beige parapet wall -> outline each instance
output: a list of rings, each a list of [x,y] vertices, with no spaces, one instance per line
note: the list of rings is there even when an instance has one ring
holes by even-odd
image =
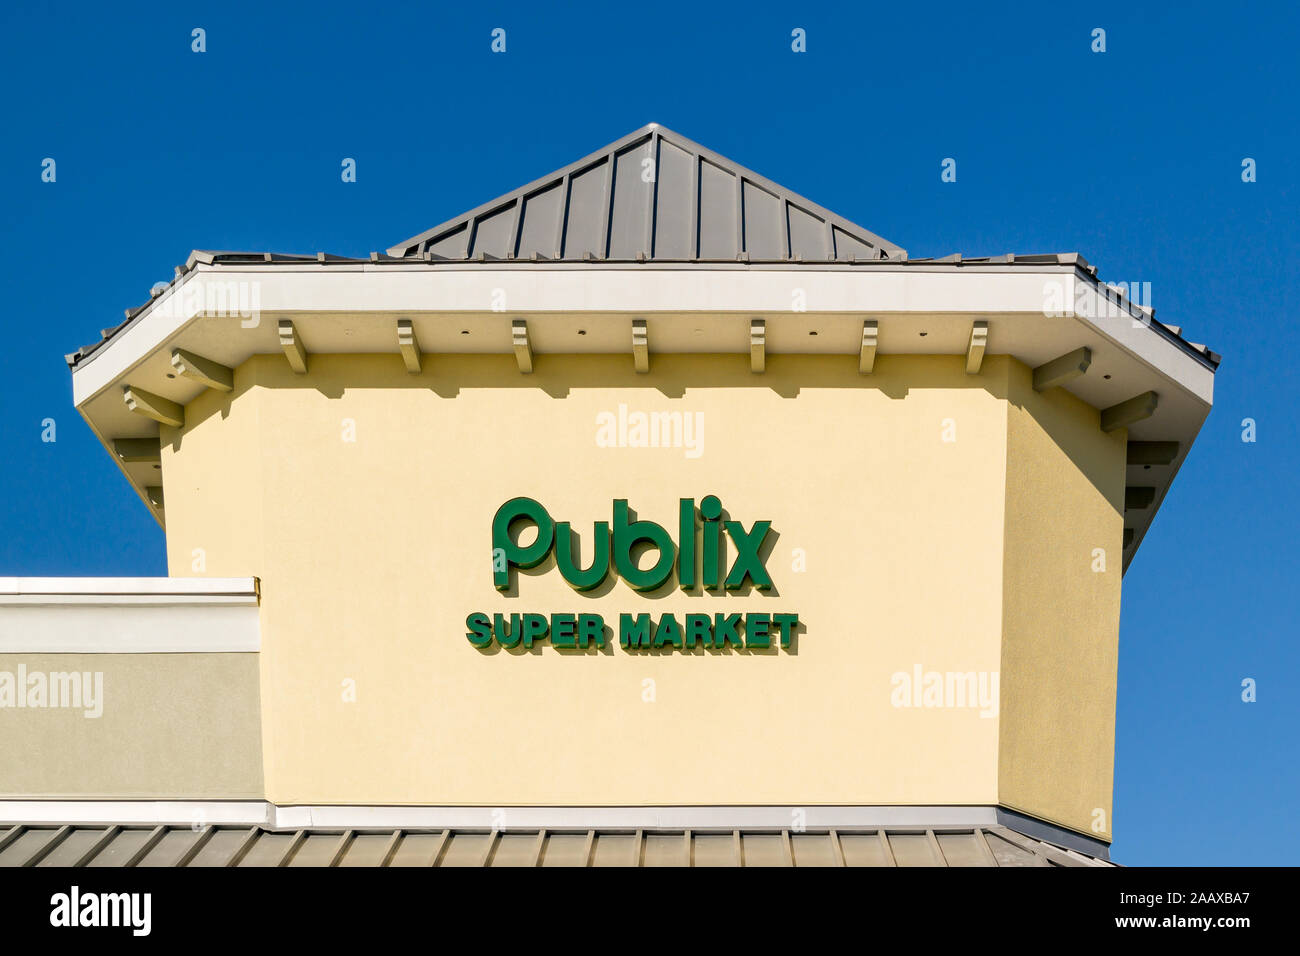
[[[136,798],[217,799],[258,798],[264,794],[260,741],[259,638],[256,583],[252,580],[100,579],[8,579],[0,579],[0,772],[0,795],[9,798]]]
[[[878,356],[871,376],[861,375],[857,356],[769,355],[759,377],[748,355],[656,355],[644,375],[623,355],[542,355],[524,376],[512,355],[430,355],[416,374],[396,355],[312,355],[307,375],[295,374],[281,355],[255,356],[236,368],[233,392],[205,391],[186,407],[184,428],[161,427],[169,564],[173,576],[190,576],[201,553],[206,574],[257,575],[262,581],[260,668],[267,799],[276,804],[620,806],[675,805],[1014,805],[1020,810],[1105,840],[1109,835],[1125,434],[1100,432],[1097,410],[1065,392],[1033,393],[1027,365],[993,354],[971,375],[964,356]],[[590,593],[574,593],[549,558],[499,593],[491,582],[490,523],[503,501],[528,495],[580,531],[587,560],[593,522],[610,520],[611,500],[626,497],[639,517],[674,528],[678,498],[714,495],[739,522],[772,521],[771,593],[635,592],[615,578]],[[804,626],[791,650],[659,652],[476,649],[466,638],[466,615],[473,612],[640,613],[795,611]],[[702,415],[701,448],[601,443],[599,425],[617,419],[629,412]],[[974,674],[1002,684],[999,707],[933,705],[899,687],[916,675]],[[1093,571],[1095,547],[1110,556],[1104,571]]]
[[[1103,433],[1090,424],[1097,413],[1060,389],[1034,392],[1029,368],[1013,362],[1009,369],[1005,537],[1002,576],[1001,722],[999,736],[999,803],[1100,836],[1110,833],[1120,594],[1119,579],[1114,573],[1123,525],[1125,438],[1123,432]]]

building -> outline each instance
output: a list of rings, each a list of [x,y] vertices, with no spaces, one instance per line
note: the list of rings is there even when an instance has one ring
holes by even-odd
[[[75,404],[167,536],[168,579],[8,579],[0,596],[0,718],[19,745],[0,752],[0,864],[764,863],[1105,865],[1110,836],[1120,582],[1210,408],[1217,357],[1105,282],[1079,254],[922,259],[673,132],[655,125],[370,258],[197,251],[148,302],[70,358]]]

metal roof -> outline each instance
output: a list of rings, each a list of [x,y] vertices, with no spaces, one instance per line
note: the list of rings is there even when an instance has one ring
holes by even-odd
[[[751,259],[790,261],[842,261],[907,258],[903,249],[677,133],[652,123],[565,167],[389,248],[392,257],[428,257],[447,260],[494,259],[688,261]]]
[[[148,301],[126,310],[123,323],[101,330],[101,338],[64,356],[69,368],[76,369],[122,331],[135,324],[164,292],[181,281],[197,265],[241,268],[254,267],[353,266],[366,263],[407,267],[414,262],[435,269],[441,262],[460,269],[480,263],[496,269],[513,265],[534,268],[533,260],[504,260],[487,257],[457,260],[446,259],[433,254],[404,258],[372,252],[368,258],[347,257],[319,252],[313,255],[280,253],[193,250],[184,266],[177,266],[172,281],[155,286]],[[1098,279],[1098,270],[1080,254],[1079,253],[1009,254],[981,257],[963,257],[960,253],[941,257],[858,259],[846,262],[807,260],[695,260],[645,259],[639,263],[645,268],[679,268],[693,263],[710,268],[750,268],[804,266],[812,268],[904,268],[924,270],[959,270],[963,268],[1031,268],[1072,267],[1081,271],[1100,288],[1106,285]],[[1213,370],[1217,369],[1222,357],[1204,345],[1184,339],[1181,328],[1154,320],[1154,310],[1135,303],[1151,319],[1147,326]],[[607,258],[576,261],[548,260],[553,268],[613,266],[623,262]]]
[[[16,825],[0,832],[0,867],[43,867],[508,866],[948,866],[952,867],[1113,866],[1105,860],[1030,837],[1004,826],[953,828],[903,828],[806,831],[780,830],[693,831],[689,830],[518,830],[320,829],[274,830],[259,827]]]
[[[1077,253],[909,258],[906,250],[690,140],[654,122],[565,167],[378,253],[362,259],[320,252],[310,255],[263,252],[194,250],[168,283],[155,284],[148,301],[126,311],[123,323],[101,330],[101,339],[64,356],[74,369],[143,315],[168,288],[181,282],[196,265],[233,267],[380,264],[489,264],[494,267],[545,262],[560,268],[634,263],[672,268],[696,265],[711,268],[772,266],[926,268],[1075,266],[1100,286],[1097,269]],[[1214,369],[1221,357],[1203,345],[1184,339],[1179,328],[1152,320],[1149,326]],[[1155,310],[1135,304],[1153,320]]]
[[[561,169],[365,259],[318,252],[313,255],[194,250],[169,283],[155,285],[147,302],[126,311],[123,323],[102,330],[100,339],[64,356],[74,370],[115,337],[147,314],[152,304],[172,286],[179,284],[197,265],[238,267],[353,266],[358,263],[463,267],[477,262],[495,268],[547,262],[555,269],[634,263],[650,268],[760,268],[767,267],[960,269],[970,267],[1045,268],[1073,265],[1101,288],[1097,270],[1077,253],[921,258],[908,258],[906,250],[670,130],[652,123]],[[1154,310],[1134,303],[1151,320],[1147,326],[1213,370],[1221,357],[1206,346],[1185,339],[1180,328],[1154,320]]]

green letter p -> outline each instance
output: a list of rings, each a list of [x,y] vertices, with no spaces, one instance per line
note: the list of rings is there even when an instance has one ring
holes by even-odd
[[[553,545],[554,523],[546,510],[538,501],[525,497],[518,497],[505,502],[495,513],[492,524],[493,574],[495,587],[499,590],[506,590],[510,584],[510,567],[529,568],[536,566],[544,560]],[[537,526],[537,538],[529,545],[515,545],[510,536],[510,528],[516,521],[528,520]]]

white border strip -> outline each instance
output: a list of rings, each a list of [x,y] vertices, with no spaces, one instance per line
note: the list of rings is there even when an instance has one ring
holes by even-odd
[[[1109,843],[999,806],[804,806],[542,807],[279,806],[263,801],[116,801],[0,800],[0,826],[83,825],[188,826],[196,830],[208,826],[258,826],[273,830],[323,829],[328,830],[446,829],[451,830],[683,830],[725,832],[739,829],[750,830],[904,829],[912,827],[937,830],[1005,826],[1027,836],[1109,862]]]
[[[144,824],[189,825],[199,821],[205,824],[258,825],[275,829],[559,829],[682,829],[703,830],[825,828],[962,827],[999,825],[996,806],[698,806],[617,807],[475,806],[279,806],[263,801],[117,801],[5,800],[0,801],[0,824]]]
[[[264,801],[121,801],[103,800],[81,801],[57,800],[0,800],[0,825],[59,823],[73,825],[108,824],[131,825],[189,825],[199,822],[214,824],[274,826],[274,806]]]
[[[729,831],[734,829],[853,828],[996,825],[996,810],[990,807],[699,806],[636,807],[354,807],[313,806],[276,808],[277,825],[293,828],[344,828],[549,829],[681,829]]]
[[[259,582],[253,577],[230,578],[136,577],[0,577],[0,604],[9,596],[49,596],[55,599],[66,598],[77,603],[89,603],[81,599],[91,596],[170,597],[185,596],[228,596],[257,599]]]
[[[260,648],[259,590],[256,578],[0,578],[0,654],[190,653],[258,652]]]

